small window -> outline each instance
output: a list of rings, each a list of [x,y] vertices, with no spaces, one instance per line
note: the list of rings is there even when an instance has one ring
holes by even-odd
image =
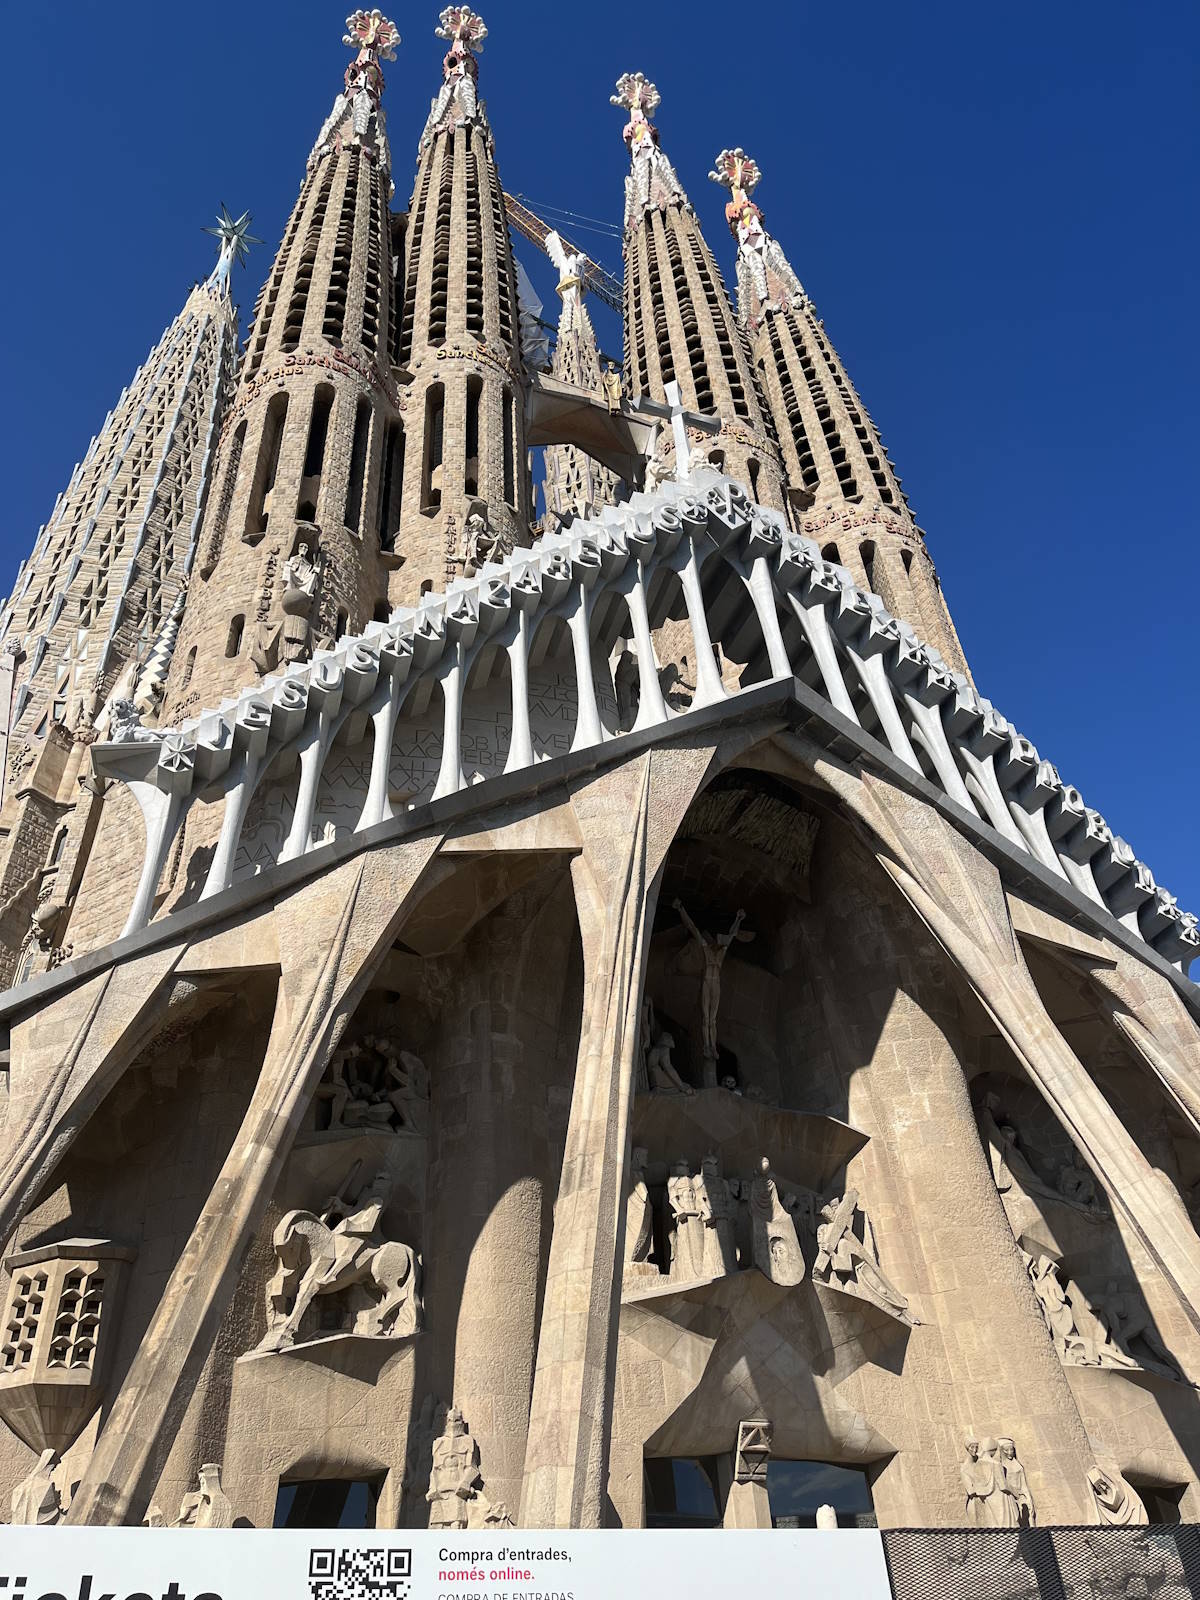
[[[235,658],[239,653],[243,637],[244,625],[244,616],[240,614],[232,618],[229,628],[225,653],[226,658]]]
[[[181,679],[180,688],[181,693],[187,690],[193,674],[197,656],[197,646],[193,646],[189,651],[186,659]]]
[[[822,549],[821,554],[824,559],[831,562],[840,564],[840,559],[837,544],[829,544]]]
[[[389,602],[385,597],[376,602],[373,611],[373,620],[384,623],[389,622],[391,611]]]
[[[906,574],[911,573],[913,556],[911,551],[907,549],[901,549],[901,559]]]
[[[873,591],[876,587],[875,583],[874,568],[876,549],[874,541],[865,541],[858,547],[868,587]]]
[[[382,1479],[317,1479],[291,1483],[281,1482],[278,1491],[273,1523],[274,1528],[319,1529],[367,1529],[376,1527],[377,1511]]]
[[[749,459],[748,466],[749,483],[751,492],[751,499],[758,501],[758,487],[761,469],[759,461],[753,457]]]
[[[840,1527],[875,1528],[877,1524],[866,1473],[862,1470],[816,1461],[793,1461],[773,1459],[768,1462],[767,1489],[773,1526],[783,1528],[815,1528],[817,1507],[828,1503],[835,1509]]]
[[[340,639],[344,636],[347,630],[348,622],[348,611],[344,608],[340,608],[337,613],[335,638]]]
[[[721,1524],[721,1514],[718,1496],[717,1458],[662,1458],[646,1460],[644,1476],[647,1528],[714,1528]]]
[[[505,503],[516,509],[515,452],[515,409],[513,391],[506,385],[503,392],[503,491]]]
[[[424,596],[433,592],[434,584],[433,579],[426,579],[421,582],[420,589],[420,595]]]
[[[65,827],[60,829],[55,838],[49,859],[49,866],[57,866],[61,861],[67,838],[67,830]]]

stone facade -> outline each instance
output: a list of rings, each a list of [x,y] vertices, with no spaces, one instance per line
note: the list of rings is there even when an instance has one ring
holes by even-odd
[[[626,75],[629,383],[606,383],[564,252],[563,354],[547,383],[523,369],[510,244],[477,73],[483,21],[458,5],[442,13],[443,82],[422,137],[411,213],[392,218],[380,64],[399,41],[377,11],[348,19],[353,66],[314,148],[221,429],[187,602],[79,740],[53,727],[15,778],[27,820],[0,919],[12,952],[27,942],[21,894],[44,896],[33,970],[0,998],[8,1039],[0,1082],[0,1497],[15,1521],[212,1527],[347,1524],[435,1528],[844,1525],[990,1528],[1196,1520],[1200,1504],[1200,1012],[1188,971],[1200,930],[1119,836],[968,680],[937,585],[864,588],[921,543],[886,457],[776,244],[756,231],[745,155],[722,152],[739,239],[740,322],[653,126],[654,86]],[[769,334],[815,344],[857,440],[852,497],[831,448],[810,492]],[[553,413],[554,526],[531,529],[522,440],[535,398]],[[877,530],[875,568],[809,524],[824,512]]]

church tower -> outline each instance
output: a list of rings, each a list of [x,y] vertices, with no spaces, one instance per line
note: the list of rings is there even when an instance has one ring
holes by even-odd
[[[115,686],[135,694],[139,661],[177,625],[210,479],[210,462],[236,362],[237,316],[231,293],[231,268],[247,254],[249,215],[233,218],[223,209],[218,225],[208,230],[221,240],[219,263],[207,279],[198,284],[117,401],[38,535],[32,555],[22,565],[0,622],[0,702],[5,714],[6,751],[0,757],[4,801],[0,826],[0,980],[12,981],[14,955],[30,932],[30,914],[58,897],[68,827],[80,796],[78,782],[97,714]],[[145,710],[155,709],[148,684]]]
[[[584,298],[586,258],[567,250],[556,231],[546,238],[545,250],[559,271],[558,291],[561,308],[551,370],[552,377],[593,394],[610,393],[610,403],[616,401],[612,389],[619,388],[619,378],[615,371],[603,374],[596,335]],[[613,503],[618,476],[574,444],[547,446],[544,455],[544,490],[548,525],[552,527],[570,517],[587,517],[602,505]]]
[[[783,470],[769,415],[764,410],[753,368],[718,267],[671,163],[660,147],[658,130],[649,118],[662,100],[655,85],[638,73],[621,76],[610,102],[629,114],[623,136],[630,152],[631,170],[626,179],[624,223],[626,376],[630,393],[664,401],[666,384],[678,380],[686,409],[720,416],[721,428],[716,438],[697,438],[710,462],[746,484],[755,500],[768,506],[783,508]],[[675,451],[666,428],[658,450],[669,460]]]
[[[412,604],[427,589],[441,590],[474,559],[528,544],[531,509],[524,435],[522,366],[517,283],[506,212],[485,102],[478,97],[478,55],[488,32],[482,18],[468,6],[450,6],[441,12],[437,35],[448,42],[441,90],[433,101],[419,145],[417,171],[411,202],[393,356],[404,380],[405,447],[398,547],[405,563],[393,586],[393,599]]]
[[[258,305],[237,394],[224,423],[193,584],[168,683],[165,715],[176,722],[321,647],[387,613],[401,444],[397,393],[390,369],[392,252],[390,161],[381,101],[384,84],[381,61],[394,59],[398,30],[377,11],[356,11],[348,20],[345,41],[356,56],[309,156],[305,178]]]
[[[725,214],[737,245],[739,313],[782,448],[789,498],[797,527],[818,542],[827,557],[849,568],[856,581],[877,592],[894,615],[910,623],[924,641],[935,646],[954,670],[967,671],[962,650],[925,542],[871,416],[864,407],[809,298],[777,241],[765,229],[760,209],[751,198],[762,173],[741,148],[721,151],[710,177],[731,191]]]

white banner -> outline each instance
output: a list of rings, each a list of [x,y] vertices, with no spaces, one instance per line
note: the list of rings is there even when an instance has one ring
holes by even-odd
[[[768,1595],[774,1600],[891,1600],[881,1536],[869,1530],[731,1530],[570,1532],[507,1529],[488,1534],[425,1531],[176,1530],[0,1527],[0,1600],[378,1600],[665,1600]]]

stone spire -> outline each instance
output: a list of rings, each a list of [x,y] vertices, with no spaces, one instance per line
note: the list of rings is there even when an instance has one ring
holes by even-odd
[[[723,426],[716,438],[696,433],[694,441],[709,459],[746,485],[755,500],[777,508],[784,505],[782,467],[769,416],[764,411],[749,353],[715,261],[649,115],[660,103],[659,91],[641,73],[625,73],[618,81],[610,101],[628,114],[623,134],[631,160],[625,188],[625,337],[626,372],[630,393],[666,402],[666,385],[677,380],[687,410],[718,415]],[[659,453],[670,461],[675,448],[664,428]]]
[[[957,670],[966,671],[964,657],[925,542],[870,414],[866,411],[824,329],[824,325],[778,242],[766,231],[761,210],[751,197],[762,176],[757,163],[740,148],[721,151],[709,176],[731,192],[725,215],[738,248],[739,315],[783,453],[788,497],[798,527],[820,543],[828,557],[847,567],[858,581],[879,593],[890,611],[907,622]]]
[[[557,285],[561,308],[551,370],[553,377],[596,395],[606,391],[596,335],[584,298],[586,256],[567,249],[557,232],[548,234],[544,247],[560,273]],[[617,481],[616,475],[573,444],[546,447],[544,489],[547,516],[557,522],[569,517],[587,517],[604,504],[612,503]],[[619,389],[619,379],[614,372],[609,381]]]
[[[12,981],[33,908],[49,882],[48,856],[61,862],[64,838],[82,799],[79,781],[97,714],[116,681],[132,671],[179,604],[211,478],[210,465],[236,366],[237,316],[229,290],[229,268],[249,241],[246,216],[236,220],[234,237],[224,236],[225,209],[216,229],[223,245],[217,269],[195,288],[114,405],[41,530],[0,616],[5,684],[12,682],[2,709],[7,731],[0,833],[0,987]]]
[[[347,19],[344,42],[354,53],[342,87],[308,157],[300,194],[259,301],[239,388],[227,416],[214,469],[214,491],[200,537],[196,573],[167,680],[164,714],[177,720],[328,644],[386,611],[393,535],[392,483],[402,451],[397,392],[389,362],[393,308],[391,181],[384,114],[382,62],[394,59],[398,30],[377,10],[356,10]]]
[[[396,549],[405,562],[393,585],[393,600],[410,604],[426,588],[443,589],[484,551],[500,554],[530,542],[530,497],[524,437],[524,371],[520,343],[520,306],[504,196],[494,157],[494,141],[478,91],[478,52],[488,31],[481,17],[465,5],[444,9],[436,33],[451,44],[443,63],[443,84],[422,134],[405,238],[403,293],[393,358],[405,383],[405,445]]]
[[[482,49],[488,30],[481,16],[465,4],[444,8],[434,35],[449,42],[449,47],[443,62],[443,86],[431,104],[431,109],[419,143],[419,151],[424,151],[436,134],[455,128],[474,126],[480,128],[490,140],[491,132],[486,113],[486,104],[478,99],[478,54]]]

